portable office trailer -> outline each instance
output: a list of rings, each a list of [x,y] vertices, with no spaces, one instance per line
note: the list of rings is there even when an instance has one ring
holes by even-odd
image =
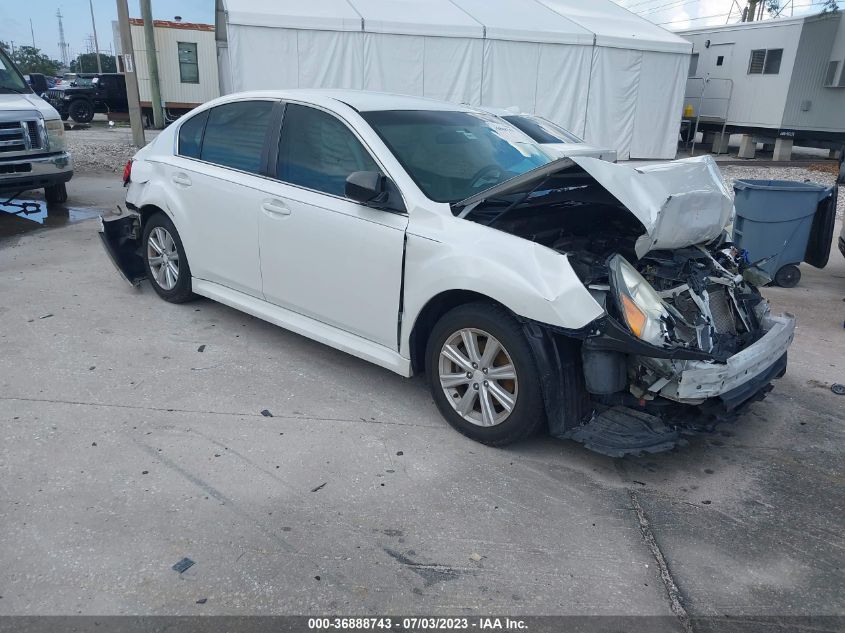
[[[174,114],[182,113],[220,95],[214,31],[214,25],[208,24],[153,20],[159,75],[161,97],[167,110]],[[144,108],[149,108],[151,103],[151,92],[143,20],[131,17],[130,24],[141,103]],[[117,22],[113,22],[115,42],[119,55],[122,50]],[[123,60],[119,57],[121,73]]]
[[[608,0],[330,0],[217,0],[216,31],[222,93],[265,88],[353,88],[423,96],[474,105],[513,107],[537,113],[569,129],[593,144],[616,148],[619,158],[671,158],[675,157],[690,44]]]
[[[685,103],[706,120],[699,128],[717,132],[724,122],[727,133],[743,133],[753,140],[776,144],[776,159],[787,159],[793,144],[837,148],[845,144],[845,21],[838,12],[813,16],[771,20],[689,30],[677,32],[693,44]],[[745,154],[753,154],[753,143],[748,143]],[[703,88],[703,98],[698,98]]]

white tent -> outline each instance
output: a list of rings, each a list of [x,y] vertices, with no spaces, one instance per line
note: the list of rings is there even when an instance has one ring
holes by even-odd
[[[218,61],[223,93],[252,89],[326,87],[365,89],[417,95],[476,105],[517,108],[537,113],[581,135],[590,143],[616,148],[620,158],[674,158],[691,44],[607,0],[307,0],[217,0]]]

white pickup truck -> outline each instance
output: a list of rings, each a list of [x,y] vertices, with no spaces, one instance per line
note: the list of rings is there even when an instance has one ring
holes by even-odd
[[[66,148],[63,123],[57,111],[46,101],[32,92],[21,74],[4,51],[0,48],[0,201],[30,190],[44,188],[47,203],[61,203],[67,200],[66,183],[73,176],[72,159]]]

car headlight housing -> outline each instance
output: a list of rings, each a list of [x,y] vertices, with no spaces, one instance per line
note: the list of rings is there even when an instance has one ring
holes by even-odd
[[[53,119],[44,121],[50,151],[63,151],[66,147],[64,123],[59,119]]]
[[[608,263],[612,287],[620,313],[631,332],[639,338],[651,344],[662,347],[667,343],[668,328],[672,322],[672,318],[664,302],[654,289],[623,256],[616,254],[611,257]]]

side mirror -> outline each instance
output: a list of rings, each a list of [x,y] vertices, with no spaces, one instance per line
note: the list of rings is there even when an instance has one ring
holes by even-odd
[[[401,194],[393,181],[379,172],[365,171],[358,171],[350,174],[347,178],[345,184],[345,196],[355,202],[372,208],[403,213],[407,211]]]
[[[350,174],[347,178],[345,184],[345,196],[350,199],[361,204],[366,204],[374,202],[385,190],[385,185],[386,177],[377,172],[367,171],[358,171]]]

